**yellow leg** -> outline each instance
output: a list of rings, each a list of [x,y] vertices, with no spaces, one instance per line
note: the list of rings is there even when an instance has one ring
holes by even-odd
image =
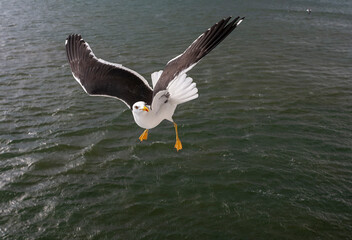
[[[182,149],[182,145],[180,140],[178,136],[177,125],[174,121],[175,132],[176,134],[176,140],[175,147],[177,150],[178,151]]]
[[[140,135],[139,139],[142,143],[143,140],[147,140],[148,134],[148,129],[144,129],[146,130]]]

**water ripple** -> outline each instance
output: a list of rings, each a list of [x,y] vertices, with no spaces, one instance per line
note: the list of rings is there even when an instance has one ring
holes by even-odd
[[[236,2],[236,14],[231,1],[185,2],[151,2],[146,5],[133,1],[112,2],[78,1],[69,4],[63,1],[30,2],[25,4],[14,1],[1,1],[0,30],[2,34],[0,40],[0,167],[0,238],[10,239],[259,239],[349,238],[351,234],[352,138],[351,117],[352,109],[351,66],[351,1],[310,1],[311,15],[306,14],[307,4],[300,1],[281,3],[274,1]],[[189,72],[197,84],[200,96],[197,100],[178,106],[174,119],[178,124],[180,136],[184,149],[178,152],[174,149],[175,133],[171,123],[166,122],[151,130],[147,141],[139,142],[138,137],[142,131],[133,121],[131,112],[121,102],[107,98],[88,97],[72,77],[64,52],[64,41],[67,34],[76,32],[83,34],[99,57],[128,66],[150,79],[150,73],[163,67],[168,60],[178,55],[200,33],[221,17],[234,14],[247,15],[245,22],[214,51]]]

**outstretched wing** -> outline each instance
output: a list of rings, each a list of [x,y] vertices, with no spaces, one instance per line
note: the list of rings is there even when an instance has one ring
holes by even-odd
[[[229,23],[231,17],[227,17],[229,18],[223,19],[214,25],[201,35],[181,54],[168,62],[163,72],[155,86],[153,92],[154,97],[158,92],[166,89],[171,81],[175,79],[177,76],[187,72],[192,68],[205,56],[213,49],[222,41],[241,23],[244,18],[237,17]]]
[[[88,94],[93,95],[112,97],[116,98],[124,102],[127,106],[131,108],[135,102],[143,101],[150,105],[152,101],[152,96],[153,92],[148,83],[140,74],[121,65],[108,62],[97,58],[92,51],[87,42],[84,41],[80,35],[75,34],[68,36],[65,44],[66,48],[67,57],[71,67],[72,73],[74,77]]]

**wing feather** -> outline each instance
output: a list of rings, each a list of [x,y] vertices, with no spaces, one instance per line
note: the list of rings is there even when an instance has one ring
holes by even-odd
[[[167,89],[170,83],[179,75],[185,73],[195,66],[198,62],[212,50],[222,41],[241,23],[244,18],[237,17],[230,22],[231,17],[221,20],[210,28],[196,39],[183,53],[174,58],[168,62],[163,71],[159,79],[154,88],[153,93],[153,97],[160,91]]]
[[[152,90],[145,79],[138,73],[119,64],[111,63],[96,57],[92,51],[88,43],[84,41],[80,35],[74,34],[69,36],[66,41],[66,51],[68,60],[74,77],[88,94],[92,95],[112,97],[116,98],[124,102],[130,109],[136,101],[143,101],[150,105],[152,101]]]

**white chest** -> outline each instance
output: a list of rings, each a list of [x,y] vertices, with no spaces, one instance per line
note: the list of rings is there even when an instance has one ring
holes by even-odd
[[[142,128],[149,129],[151,129],[157,126],[165,119],[170,121],[173,122],[173,121],[172,117],[176,108],[176,105],[175,105],[167,103],[162,106],[161,106],[158,112],[154,112],[152,109],[148,112],[144,111],[138,112],[132,112],[133,114],[134,119],[138,126]]]

